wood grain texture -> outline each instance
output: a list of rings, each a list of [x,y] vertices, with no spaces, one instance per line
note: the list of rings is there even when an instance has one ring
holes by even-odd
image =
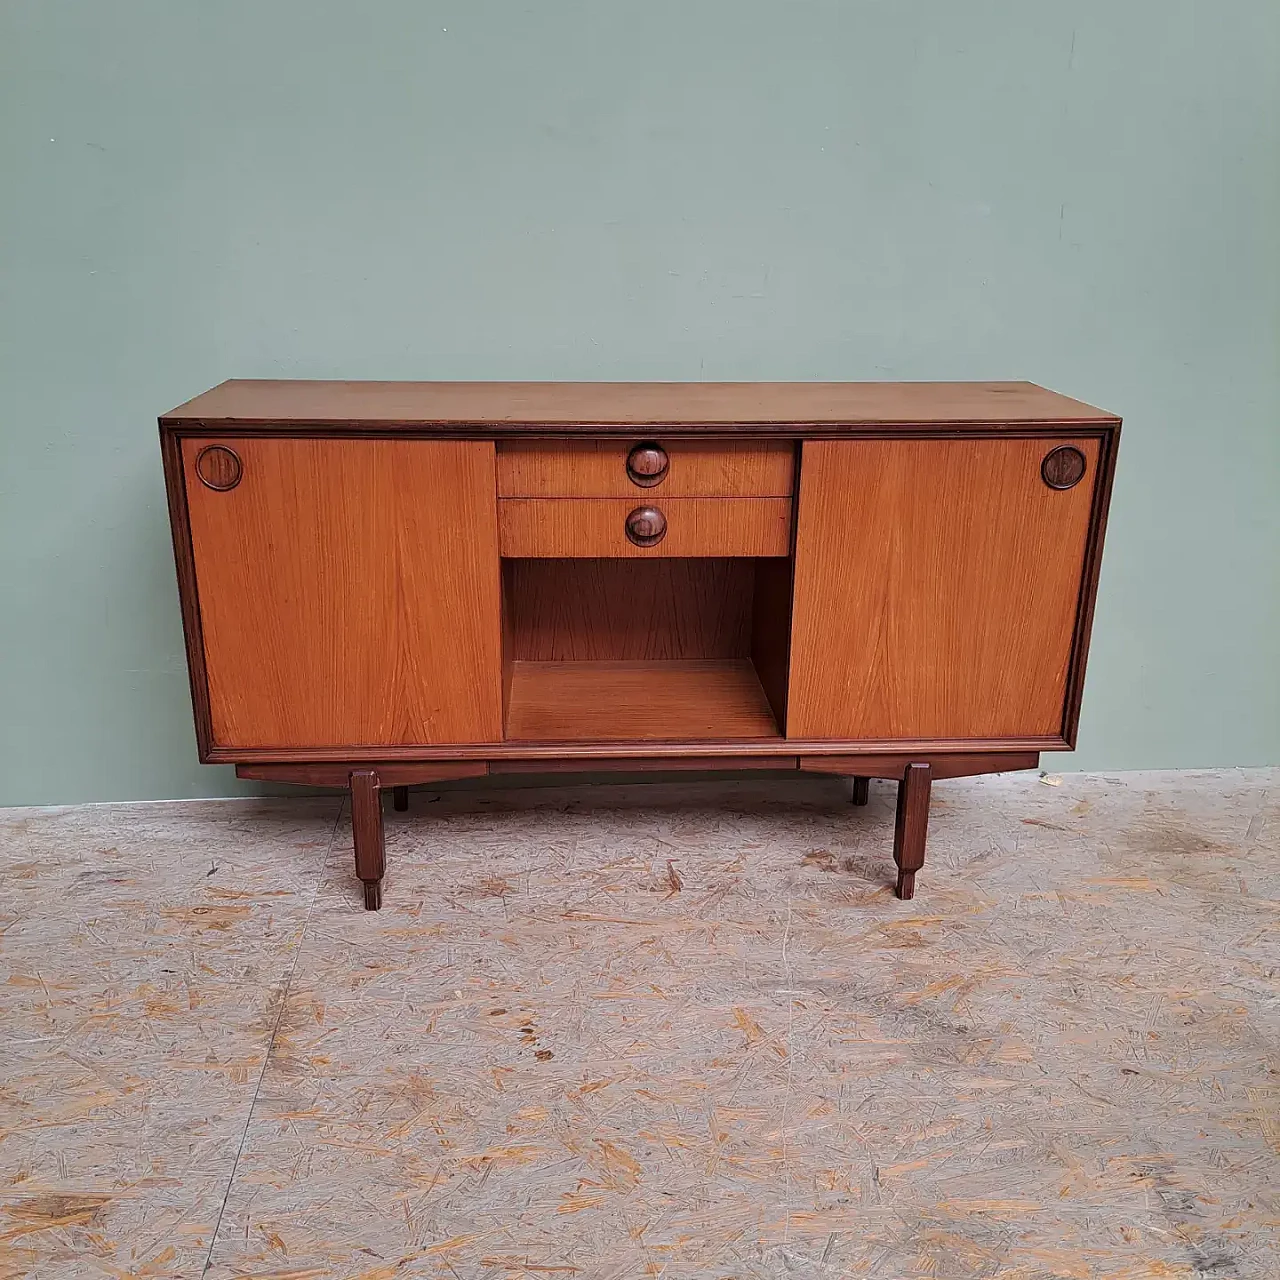
[[[624,525],[627,538],[633,545],[643,548],[652,548],[664,539],[667,531],[666,517],[659,508],[652,506],[635,507],[627,516]]]
[[[1042,461],[1041,474],[1044,482],[1052,488],[1060,490],[1069,489],[1082,480],[1087,473],[1088,463],[1084,455],[1074,445],[1058,445],[1049,451]]]
[[[676,497],[787,496],[792,493],[795,447],[790,441],[718,441],[676,440],[669,443],[659,441],[668,459],[668,468],[656,484],[637,485],[628,475],[628,457],[637,441],[601,440],[558,440],[502,441],[497,451],[499,497],[629,497],[647,494],[654,498]]]
[[[503,760],[491,763],[490,773],[496,775],[558,773],[638,772],[642,773],[756,771],[796,771],[798,762],[796,756],[754,757],[685,757],[660,759],[632,756],[607,756],[589,760],[557,759],[538,761]]]
[[[794,737],[856,739],[995,739],[1060,734],[1081,590],[1099,440],[1083,437],[1071,440],[1091,461],[1088,481],[1061,493],[1045,486],[1039,474],[1045,439],[816,441],[804,444],[798,521],[788,730]]]
[[[369,746],[494,741],[501,736],[499,585],[492,443],[401,440],[236,439],[230,442],[244,463],[243,479],[233,491],[215,494],[189,474],[201,440],[182,442],[214,746],[225,749]]]
[[[228,491],[237,485],[242,475],[242,464],[237,454],[232,450],[222,445],[210,445],[201,449],[197,455],[194,469],[199,479],[207,487],[216,491]]]
[[[286,764],[245,764],[236,766],[237,778],[322,787],[347,787],[353,765],[346,763],[301,762]],[[399,786],[483,776],[489,771],[484,761],[437,761],[418,764],[407,762],[362,762],[377,774],[383,786]]]
[[[500,553],[508,557],[617,557],[624,558],[683,557],[762,557],[787,555],[790,548],[791,499],[776,498],[578,499],[506,499],[498,500]],[[626,521],[637,507],[656,506],[667,520],[667,530],[660,543],[647,547],[636,546],[627,538]]]
[[[774,735],[750,740],[724,740],[716,737],[637,741],[627,746],[626,755],[671,759],[708,756],[745,756],[864,757],[868,755],[905,755],[921,759],[935,755],[1034,753],[1069,749],[1060,735],[985,740],[963,739],[805,739]],[[570,741],[556,743],[503,741],[498,743],[452,744],[441,746],[256,749],[214,750],[210,762],[253,766],[270,763],[377,763],[385,761],[426,764],[438,761],[592,759],[620,754],[617,745]]]
[[[381,882],[385,872],[385,850],[384,827],[381,803],[381,780],[378,773],[367,769],[357,769],[350,773],[350,792],[355,868],[356,874],[363,884],[366,910],[378,910],[381,906]]]
[[[712,738],[724,740],[778,737],[777,727],[751,662],[743,660],[657,662],[591,662],[545,663],[517,662],[514,666],[506,736],[509,741],[558,742],[587,741],[602,742]]]
[[[920,755],[885,753],[843,756],[685,756],[662,758],[608,755],[576,759],[498,759],[493,761],[377,762],[369,763],[384,786],[415,785],[502,773],[556,772],[561,771],[795,769],[806,772],[898,780],[911,760],[921,760]],[[1037,769],[1040,755],[1025,752],[936,755],[927,758],[934,780]],[[237,778],[324,787],[347,787],[352,766],[346,763],[314,763],[236,765]]]
[[[753,562],[745,559],[672,558],[668,559],[510,559],[503,562],[508,649],[512,659],[535,661],[645,660],[743,658],[750,652]]]
[[[625,464],[627,477],[633,484],[643,487],[653,487],[659,484],[666,478],[670,464],[670,454],[661,445],[654,443],[642,443],[631,447],[626,457]]]
[[[918,428],[922,423],[1000,428],[1048,424],[1117,423],[1115,415],[1027,382],[740,383],[374,382],[279,380],[230,380],[162,415],[162,425],[269,425],[279,428],[343,425],[355,429],[440,429],[487,434],[545,433],[547,427],[593,434],[634,434],[637,427],[662,427],[662,435],[727,427],[765,430],[815,424],[834,428],[876,426]]]
[[[893,779],[901,779],[912,761],[929,764],[933,778],[954,778],[1033,769],[1039,766],[1039,754],[1035,752],[989,752],[960,754],[923,756],[917,753],[895,755],[890,753],[842,756],[803,756],[799,758],[800,771]]]

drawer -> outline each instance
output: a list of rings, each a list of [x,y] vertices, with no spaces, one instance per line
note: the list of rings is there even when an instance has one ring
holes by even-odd
[[[786,497],[630,499],[546,499],[506,498],[498,501],[500,554],[504,556],[532,558],[687,557],[768,557],[789,555],[791,535],[791,499]]]
[[[576,497],[622,498],[643,496],[682,497],[784,497],[793,493],[794,447],[790,441],[663,441],[659,438],[611,440],[504,442],[498,446],[497,479],[499,497],[559,498]]]

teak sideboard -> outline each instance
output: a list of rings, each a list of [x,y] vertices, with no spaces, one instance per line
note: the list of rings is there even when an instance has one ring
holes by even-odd
[[[1036,767],[1040,752],[1074,747],[1120,419],[1029,383],[812,384],[398,383],[227,381],[159,419],[200,760],[235,764],[240,777],[350,787],[356,869],[368,908],[380,907],[384,865],[381,790],[405,808],[410,784],[512,771],[699,768],[803,770],[852,776],[854,803],[865,802],[868,777],[897,779],[896,893],[909,899],[924,858],[931,779]]]

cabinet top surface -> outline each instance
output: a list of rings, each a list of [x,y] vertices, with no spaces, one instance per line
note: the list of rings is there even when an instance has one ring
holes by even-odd
[[[493,430],[500,434],[537,433],[552,428],[582,429],[657,425],[713,429],[748,427],[757,431],[811,425],[824,429],[925,426],[974,427],[1119,423],[1117,416],[1028,382],[800,383],[416,382],[269,380],[229,380],[162,415],[159,422],[169,427],[259,425],[292,427],[343,426],[377,430],[420,427]]]

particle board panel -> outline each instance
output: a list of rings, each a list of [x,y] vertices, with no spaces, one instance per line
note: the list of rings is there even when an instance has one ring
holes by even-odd
[[[321,882],[340,806],[335,798],[0,811],[0,1277],[196,1277],[203,1273],[310,910]]]
[[[929,898],[896,902],[886,837],[894,788],[873,780],[867,808],[850,809],[844,780],[811,778],[445,792],[387,820],[389,895],[383,913],[363,912],[335,802],[237,802],[0,813],[0,1086],[0,1274],[373,1280],[409,1275],[733,1276],[1056,1276],[1273,1278],[1280,1270],[1273,1204],[1280,1124],[1274,1045],[1280,986],[1280,769],[1063,777],[1055,787],[1027,775],[939,782],[933,789]],[[330,838],[335,851],[310,902]]]

